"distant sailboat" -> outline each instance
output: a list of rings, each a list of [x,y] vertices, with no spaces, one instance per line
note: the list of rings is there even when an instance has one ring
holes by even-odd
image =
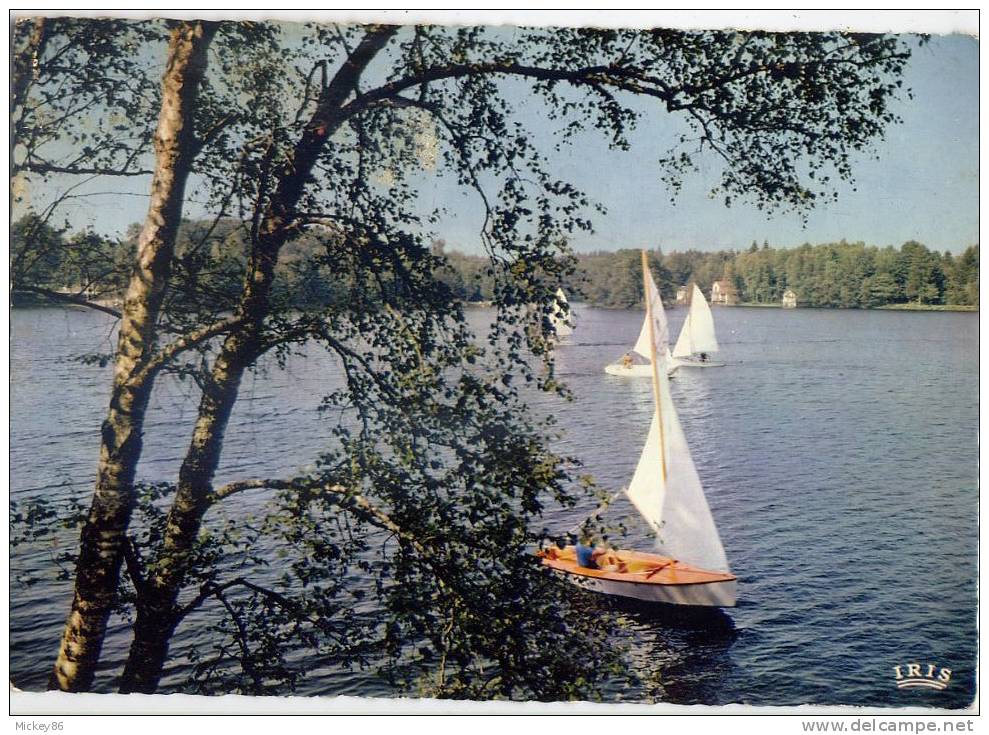
[[[639,462],[626,493],[635,507],[657,534],[659,554],[628,550],[611,551],[603,554],[597,568],[578,565],[575,545],[560,549],[552,547],[542,552],[544,564],[564,574],[576,584],[590,590],[610,595],[680,605],[718,607],[735,606],[738,580],[730,572],[726,556],[672,401],[662,358],[656,361],[657,350],[667,344],[666,335],[657,329],[651,306],[652,299],[647,299],[647,314],[654,397],[656,408]],[[644,279],[647,295],[656,289],[648,273],[643,252]]]
[[[693,284],[690,307],[672,354],[675,364],[679,367],[723,367],[726,363],[711,360],[709,356],[719,350],[711,309],[698,286]]]
[[[627,353],[622,359],[605,367],[605,372],[611,375],[626,377],[643,377],[647,378],[652,376],[652,363],[634,363],[633,353],[650,362],[652,352],[650,334],[654,331],[658,336],[657,344],[661,344],[667,375],[672,375],[678,367],[670,354],[668,343],[668,325],[660,294],[647,268],[644,274],[646,293],[650,295],[647,301],[647,312],[642,324],[638,338],[631,352]]]
[[[551,322],[554,328],[556,336],[561,339],[572,335],[574,328],[574,324],[573,313],[569,306],[569,303],[562,288],[558,288],[556,294],[556,301],[553,312],[551,316]],[[562,308],[561,305],[567,308]]]

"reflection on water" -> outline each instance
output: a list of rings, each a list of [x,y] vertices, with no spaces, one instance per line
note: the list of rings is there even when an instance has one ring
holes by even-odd
[[[720,700],[721,684],[734,668],[730,650],[738,635],[731,614],[716,608],[682,607],[607,596],[579,589],[585,615],[615,614],[622,629],[614,634],[627,646],[628,656],[640,681],[636,691],[630,695],[613,689],[612,694],[619,699],[663,701],[675,704],[717,704]]]
[[[629,625],[613,633],[627,643],[642,686],[633,691],[609,690],[613,698],[692,703],[811,704],[959,707],[969,704],[975,691],[978,477],[978,314],[720,308],[713,311],[726,368],[679,370],[672,384],[673,398],[739,588],[739,607],[699,617],[676,609],[650,610],[587,593],[588,615],[614,604]],[[75,497],[86,500],[91,490],[109,383],[109,369],[77,364],[70,356],[112,346],[107,320],[102,315],[48,309],[13,311],[11,324],[10,489],[12,499]],[[559,453],[577,457],[605,491],[614,492],[630,481],[645,438],[653,402],[650,381],[608,376],[602,368],[625,352],[638,335],[642,312],[589,309],[577,303],[578,330],[557,352],[559,373],[575,394],[570,403],[545,394],[530,396],[533,410],[557,419]],[[286,367],[247,378],[227,436],[218,482],[292,472],[309,464],[328,439],[331,417],[318,415],[319,398],[336,387],[339,373],[325,354],[315,348]],[[71,585],[46,578],[44,582],[10,589],[11,679],[25,689],[43,689],[71,596]],[[164,378],[153,396],[140,475],[149,481],[174,480],[195,417],[196,397],[186,384]],[[372,676],[316,664],[298,689],[301,694],[391,696],[398,693]],[[943,691],[897,690],[892,666],[927,660],[953,669],[951,685]],[[627,545],[648,549],[652,536],[623,496],[609,508],[607,520],[628,525]],[[181,631],[163,684],[172,689],[184,678],[181,654],[200,643],[192,624]],[[597,506],[593,499],[575,509],[551,509],[541,523],[556,533],[571,528]],[[19,569],[40,572],[51,568],[52,547],[18,547],[13,561]],[[127,625],[115,620],[104,650],[108,670],[118,666],[129,642]],[[677,335],[685,310],[672,310],[670,332]],[[478,309],[468,315],[482,325],[489,313]]]

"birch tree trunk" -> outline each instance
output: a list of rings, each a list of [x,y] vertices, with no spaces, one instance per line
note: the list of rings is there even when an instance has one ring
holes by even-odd
[[[215,23],[183,22],[174,29],[170,37],[159,119],[154,139],[155,165],[148,213],[138,240],[136,264],[125,297],[117,347],[110,407],[104,422],[97,479],[91,508],[81,536],[74,597],[49,687],[69,691],[87,691],[92,685],[120,575],[127,528],[135,502],[133,482],[142,447],[143,421],[154,378],[140,372],[155,347],[155,328],[168,280],[187,178],[198,149],[193,122],[197,96],[206,67],[208,46],[216,29]]]
[[[12,119],[17,110],[21,108],[26,100],[37,58],[43,53],[46,42],[46,19],[42,16],[31,21],[31,30],[25,47],[13,56],[11,67],[11,81],[10,108]]]
[[[154,576],[146,581],[146,591],[138,605],[132,645],[122,679],[121,692],[153,693],[157,688],[167,656],[169,642],[178,621],[177,600],[183,582],[188,557],[209,504],[209,495],[221,453],[225,430],[238,395],[243,372],[258,358],[264,321],[268,313],[270,292],[280,249],[285,242],[299,201],[319,154],[342,121],[339,109],[355,91],[362,72],[396,31],[396,27],[373,27],[349,56],[326,89],[299,142],[294,147],[291,163],[280,175],[264,215],[256,243],[252,246],[243,293],[237,314],[239,326],[229,333],[207,379],[192,439],[180,471],[177,492],[168,517],[162,553]]]

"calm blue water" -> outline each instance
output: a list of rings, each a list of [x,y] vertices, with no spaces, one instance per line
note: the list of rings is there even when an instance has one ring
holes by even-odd
[[[652,696],[674,703],[793,705],[801,703],[957,707],[970,703],[975,690],[978,473],[978,314],[732,308],[714,310],[727,368],[679,371],[673,384],[674,398],[730,562],[740,580],[739,605],[722,616],[684,619],[624,608]],[[49,309],[13,311],[11,351],[11,498],[88,496],[94,476],[100,423],[106,406],[109,370],[77,364],[70,356],[96,349],[112,350],[109,322],[99,314]],[[580,458],[602,486],[617,489],[629,480],[644,440],[652,404],[651,384],[604,375],[602,368],[629,348],[638,334],[642,312],[597,310],[577,305],[578,330],[558,352],[559,371],[576,393],[571,404],[540,397],[533,408],[556,416],[565,434],[560,448]],[[249,379],[234,416],[218,481],[292,471],[308,463],[326,435],[314,408],[332,380],[328,359],[315,349],[307,359],[293,359],[286,370]],[[28,588],[11,582],[11,679],[24,689],[43,689],[71,595],[70,583],[47,580]],[[155,394],[141,475],[150,480],[173,479],[188,439],[197,399],[186,385],[163,382]],[[302,694],[395,694],[369,677],[318,669],[302,684]],[[893,666],[914,662],[935,663],[954,672],[945,691],[896,689]],[[12,551],[12,574],[51,567],[53,548],[38,545]],[[116,620],[105,648],[106,667],[116,669],[129,641],[126,626]],[[196,643],[186,631],[176,642],[165,686],[174,688],[185,672],[181,653]],[[545,525],[564,530],[593,508],[551,512]],[[645,530],[632,521],[629,542],[646,545]],[[609,511],[619,521],[633,513],[623,500]],[[686,312],[669,312],[674,336]],[[487,314],[478,310],[470,316],[482,324]]]

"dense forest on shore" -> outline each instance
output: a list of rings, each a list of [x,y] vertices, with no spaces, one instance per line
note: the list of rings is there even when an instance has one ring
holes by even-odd
[[[934,251],[915,241],[905,242],[899,249],[843,241],[781,249],[753,242],[747,250],[651,252],[650,259],[654,275],[668,304],[674,301],[677,287],[694,282],[709,296],[714,280],[727,279],[733,286],[741,303],[779,304],[786,289],[794,290],[800,307],[871,308],[901,304],[979,306],[979,246],[974,244],[959,255]],[[72,233],[56,230],[29,214],[14,224],[11,234],[11,276],[14,293],[75,292],[93,299],[115,299],[121,296],[137,231],[134,227],[123,240],[113,241],[88,232]],[[216,222],[186,221],[179,237],[177,266],[187,275],[220,291],[236,290],[244,265],[246,226],[233,220]],[[577,254],[577,267],[568,281],[561,284],[572,299],[603,307],[636,307],[642,300],[638,250],[626,249]],[[288,246],[278,265],[281,297],[308,306],[331,302],[338,290],[333,271],[313,268],[307,254],[333,233],[311,231]],[[463,254],[436,240],[433,253],[444,257],[447,265],[437,276],[466,302],[491,300],[494,281],[487,257]]]
[[[971,246],[958,256],[934,251],[915,241],[904,243],[901,248],[869,246],[861,242],[843,242],[774,249],[767,243],[741,251],[728,250],[712,252],[690,250],[653,256],[653,270],[666,302],[673,303],[677,287],[695,282],[708,297],[714,280],[727,279],[735,289],[740,303],[779,304],[785,291],[792,288],[801,307],[868,308],[899,304],[979,306],[979,247]],[[569,286],[574,293],[582,293],[587,301],[597,306],[636,307],[641,299],[638,250],[622,250],[578,255],[578,279]]]

